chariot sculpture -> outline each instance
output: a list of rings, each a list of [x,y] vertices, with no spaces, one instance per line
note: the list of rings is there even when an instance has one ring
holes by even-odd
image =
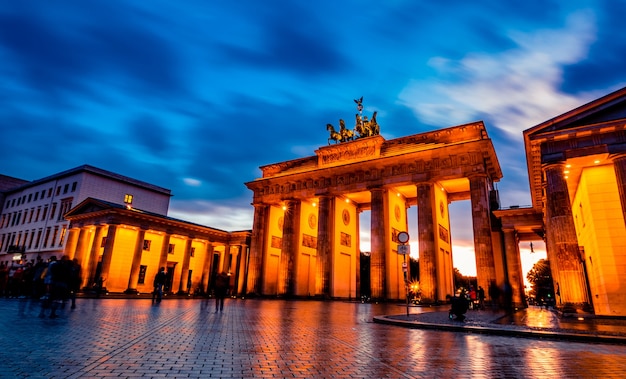
[[[374,136],[380,134],[380,129],[376,119],[377,115],[377,111],[373,112],[371,119],[368,120],[368,117],[362,115],[363,105],[362,106],[363,96],[359,99],[355,99],[354,101],[357,105],[358,112],[355,117],[355,125],[353,129],[349,129],[347,128],[343,119],[339,120],[340,128],[338,132],[333,125],[329,123],[326,127],[327,131],[329,131],[330,135],[328,139],[328,144],[330,145],[332,140],[335,143],[347,142],[358,138]]]

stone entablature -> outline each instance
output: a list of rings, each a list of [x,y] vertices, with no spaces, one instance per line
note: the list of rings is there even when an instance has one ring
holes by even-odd
[[[451,179],[479,174],[487,176],[493,181],[497,181],[503,176],[491,140],[487,137],[483,122],[479,122],[411,136],[385,141],[383,137],[378,136],[321,148],[316,151],[318,157],[311,157],[260,167],[263,171],[263,178],[245,184],[254,192],[254,203],[261,202],[271,203],[280,201],[286,197],[301,198],[310,198],[325,193],[336,193],[366,191],[374,182],[383,185],[398,185]],[[317,159],[318,163],[312,166],[313,159]]]
[[[323,147],[315,151],[318,158],[318,168],[348,164],[352,162],[361,162],[365,160],[378,158],[380,155],[381,147],[385,141],[381,135],[375,136],[344,143]]]

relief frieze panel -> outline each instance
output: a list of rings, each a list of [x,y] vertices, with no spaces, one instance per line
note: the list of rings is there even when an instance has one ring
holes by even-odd
[[[315,249],[317,248],[317,237],[311,235],[305,234],[303,234],[302,245],[302,246]]]

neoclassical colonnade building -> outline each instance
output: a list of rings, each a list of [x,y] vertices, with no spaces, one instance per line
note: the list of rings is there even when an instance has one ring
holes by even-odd
[[[450,201],[471,200],[478,283],[485,288],[504,274],[495,267],[504,267],[502,260],[494,257],[494,244],[500,248],[499,238],[495,240],[490,210],[497,205],[494,183],[501,179],[502,173],[491,141],[482,121],[389,140],[378,134],[321,147],[315,151],[315,156],[262,166],[262,177],[245,184],[253,191],[254,217],[250,253],[247,291],[264,295],[293,296],[317,296],[331,298],[355,298],[359,296],[359,213],[369,209],[371,215],[370,290],[372,299],[405,299],[406,291],[402,265],[404,257],[398,254],[397,234],[408,229],[407,208],[417,206],[418,239],[420,260],[420,283],[422,298],[426,302],[445,301],[447,295],[454,293],[451,235],[448,208]],[[521,276],[517,287],[521,288]]]
[[[230,275],[233,293],[240,293],[245,286],[245,272],[251,231],[229,232],[204,226],[137,209],[127,205],[122,205],[88,197],[64,216],[72,223],[64,253],[81,264],[83,287],[91,286],[101,276],[106,292],[149,293],[153,291],[153,280],[160,267],[166,268],[167,273],[166,292],[184,294],[210,292],[216,273],[224,271]]]
[[[582,307],[604,316],[626,316],[626,87],[544,122],[524,131],[524,137],[532,201],[532,208],[494,211],[512,236],[530,237],[529,229],[539,230],[546,243],[546,250],[551,269],[559,307],[569,304],[576,308]]]

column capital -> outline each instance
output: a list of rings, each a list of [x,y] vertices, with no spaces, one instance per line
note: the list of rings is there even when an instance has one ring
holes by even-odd
[[[626,160],[626,151],[622,151],[614,153],[613,153],[609,155],[609,158],[614,162],[622,161]]]
[[[558,169],[563,169],[565,165],[566,164],[564,160],[560,160],[558,161],[554,161],[542,163],[541,168],[543,169],[541,170]]]

